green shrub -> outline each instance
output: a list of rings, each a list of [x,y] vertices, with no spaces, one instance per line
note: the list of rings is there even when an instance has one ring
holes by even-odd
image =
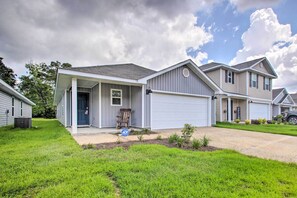
[[[138,134],[140,135],[137,135],[138,140],[141,142],[143,141],[143,134]]]
[[[262,124],[267,124],[267,119],[263,118],[262,120]]]
[[[276,122],[277,121],[273,120],[272,119],[271,124],[276,124]]]
[[[204,136],[201,141],[203,147],[204,145],[204,147],[208,146],[208,145],[210,141],[210,139],[205,136]]]
[[[277,120],[278,125],[279,124],[283,122],[283,115],[279,114],[281,115],[278,115],[276,116]]]
[[[179,138],[180,137],[176,134],[171,134],[173,135],[169,136],[168,141],[170,144],[177,142],[177,141]]]
[[[262,118],[258,118],[258,122],[259,124],[263,124],[263,119]]]
[[[240,119],[235,119],[235,123],[238,123],[236,124],[240,123]]]
[[[256,124],[257,125],[261,124],[261,121],[260,123],[258,119],[252,119],[251,122],[251,124]]]
[[[248,125],[252,124],[251,123],[251,121],[249,120],[245,120],[245,124]]]
[[[192,148],[195,149],[199,149],[202,145],[201,141],[199,139],[195,139],[195,137],[192,141]]]
[[[151,130],[150,132],[150,129],[146,128],[143,128],[142,131],[144,134],[150,134]]]
[[[176,140],[177,145],[179,148],[183,147],[184,143],[185,143],[185,139],[181,137],[178,137],[177,142]]]
[[[189,124],[185,124],[184,127],[181,132],[182,132],[182,136],[184,139],[187,144],[189,142],[191,137],[195,130],[195,127]]]
[[[162,136],[160,135],[159,134],[156,138],[156,140],[162,140]]]

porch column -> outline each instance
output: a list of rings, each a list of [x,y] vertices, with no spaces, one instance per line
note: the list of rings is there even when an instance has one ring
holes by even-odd
[[[77,133],[77,80],[76,78],[72,78],[72,108],[71,106],[72,110],[72,133],[75,134]]]
[[[216,124],[217,118],[216,119],[217,115],[216,117],[217,113],[216,104],[217,100],[215,96],[213,101],[214,109],[214,113],[213,111],[214,117],[214,124]]]
[[[246,120],[249,120],[249,101],[247,98],[246,103]]]
[[[64,94],[64,119],[65,117],[64,124],[66,128],[68,124],[67,121],[68,117],[67,119],[67,89],[65,89]]]
[[[222,116],[223,118],[222,113],[222,96],[220,96],[219,101],[219,121],[222,122],[223,120],[223,119]]]
[[[228,122],[231,122],[231,112],[232,114],[231,109],[231,99],[232,98],[228,97],[228,106],[227,104],[228,108],[227,110],[228,112]]]

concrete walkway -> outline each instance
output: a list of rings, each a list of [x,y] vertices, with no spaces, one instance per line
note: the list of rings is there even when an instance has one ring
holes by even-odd
[[[196,132],[193,135],[194,138],[201,138],[205,135],[211,139],[210,145],[215,147],[235,150],[243,154],[254,156],[266,159],[271,159],[286,162],[293,162],[297,163],[297,137],[264,133],[244,131],[240,130],[232,129],[217,128],[213,127],[209,127],[207,128],[197,128]],[[110,142],[115,142],[119,138],[115,135],[109,134],[92,134],[90,135],[73,135],[74,139],[81,145],[90,143],[95,144]],[[160,130],[156,131],[164,138],[168,137],[174,133],[181,134],[180,129],[172,129],[168,130]],[[131,136],[127,137],[120,137],[121,142],[128,141],[138,140],[136,136]],[[155,139],[159,134],[154,134],[152,135],[144,135],[143,138],[144,140],[151,139]]]

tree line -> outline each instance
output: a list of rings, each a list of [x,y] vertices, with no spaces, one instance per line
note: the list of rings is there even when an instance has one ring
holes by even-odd
[[[56,80],[57,70],[60,68],[69,68],[73,66],[68,63],[62,63],[58,61],[53,61],[49,64],[43,63],[29,63],[25,65],[26,70],[26,74],[21,76],[17,80],[17,76],[14,72],[13,69],[7,66],[3,62],[3,58],[0,58],[0,78],[5,82],[36,104],[36,105],[32,107],[32,116],[34,117],[55,118],[56,111],[56,107],[53,103],[54,97],[54,92]]]

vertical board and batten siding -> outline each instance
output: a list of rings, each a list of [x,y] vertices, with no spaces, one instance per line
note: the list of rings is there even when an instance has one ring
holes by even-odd
[[[92,113],[91,117],[92,121],[92,126],[99,128],[99,84],[98,84],[92,88],[92,106],[89,108],[92,109]]]
[[[9,95],[1,91],[0,92],[0,126],[3,126],[10,125],[14,123],[14,118],[17,117],[32,117],[32,106],[24,102],[23,102],[16,98],[14,100],[14,116],[12,116],[12,96]],[[9,110],[9,112],[8,116],[6,116],[6,110]],[[22,116],[21,113],[21,102],[22,104]]]
[[[149,89],[161,91],[166,91],[170,92],[190,94],[210,96],[214,96],[214,91],[202,80],[187,66],[183,66],[170,71],[154,78],[150,79],[144,89]],[[150,106],[151,94],[144,96],[145,108],[145,116],[144,123],[146,128],[150,128]],[[184,68],[188,68],[191,74],[187,78],[183,76],[182,72]],[[214,123],[214,116],[211,115],[212,119],[211,123]],[[214,106],[212,105],[212,114],[213,112]]]
[[[142,123],[142,87],[138,87],[132,86],[131,89],[131,107],[132,111],[131,120],[131,126],[136,127],[141,127]]]
[[[120,114],[119,113],[121,108],[129,108],[129,86],[122,85],[110,84],[102,83],[101,87],[102,89],[101,95],[102,99],[102,114],[101,112],[102,117],[101,121],[102,123],[102,127],[115,127],[116,125],[116,116]],[[111,103],[111,89],[121,89],[122,91],[122,106],[112,106]]]

